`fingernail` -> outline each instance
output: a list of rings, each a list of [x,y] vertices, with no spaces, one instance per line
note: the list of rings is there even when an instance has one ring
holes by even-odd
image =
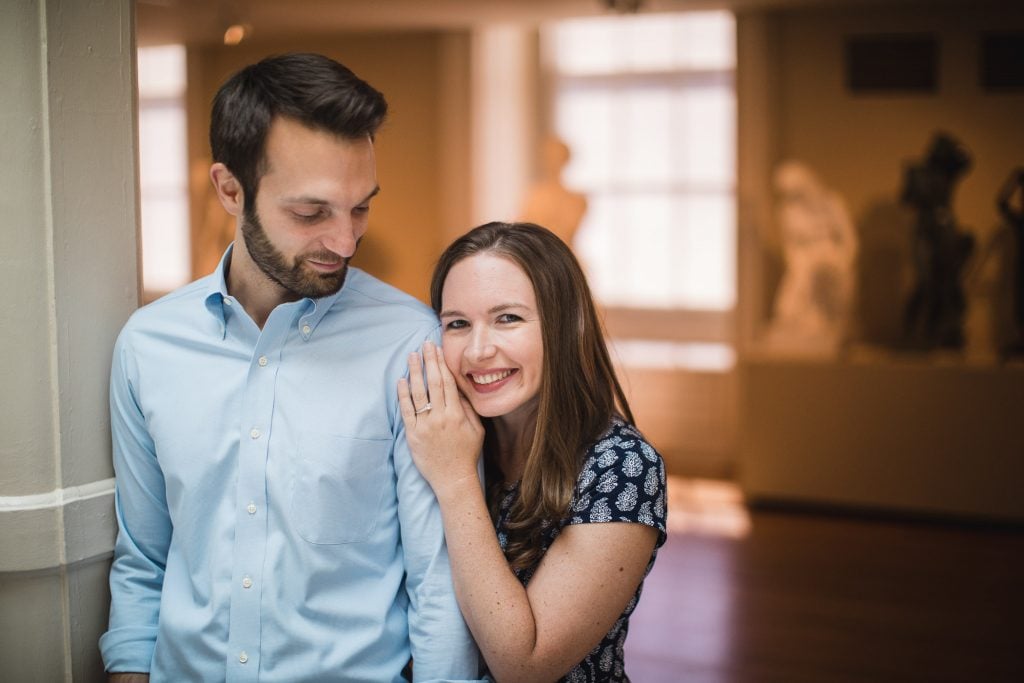
[[[433,342],[428,340],[424,344],[424,349],[425,351],[429,350],[433,350],[435,347]]]

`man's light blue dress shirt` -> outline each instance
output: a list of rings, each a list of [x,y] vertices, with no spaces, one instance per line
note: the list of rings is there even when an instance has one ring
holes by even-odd
[[[100,641],[108,671],[151,671],[152,681],[397,681],[411,654],[416,681],[478,679],[478,655],[454,598],[439,508],[430,489],[411,461],[396,397],[396,382],[407,370],[407,356],[429,338],[437,340],[438,324],[432,312],[414,299],[354,268],[339,294],[317,300],[305,299],[276,307],[261,331],[227,291],[223,275],[230,248],[217,271],[135,312],[119,336],[113,357],[111,404],[119,530],[111,576],[112,603],[109,630]]]

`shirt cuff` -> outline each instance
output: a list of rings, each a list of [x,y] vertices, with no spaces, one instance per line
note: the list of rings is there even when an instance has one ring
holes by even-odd
[[[150,671],[157,634],[157,627],[145,627],[143,628],[124,628],[112,629],[101,636],[99,643],[105,669],[108,673],[123,672],[135,672],[146,673]]]

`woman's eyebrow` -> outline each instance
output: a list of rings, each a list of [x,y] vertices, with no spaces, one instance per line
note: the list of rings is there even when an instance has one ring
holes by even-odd
[[[502,312],[511,309],[528,309],[529,307],[524,304],[513,302],[508,303],[499,304],[488,309],[488,314],[492,314]],[[460,311],[452,309],[443,310],[439,315],[439,317],[466,317],[465,314]]]

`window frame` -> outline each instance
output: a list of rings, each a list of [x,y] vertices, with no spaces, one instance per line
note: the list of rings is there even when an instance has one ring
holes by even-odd
[[[732,177],[723,187],[711,183],[668,182],[657,187],[668,192],[698,196],[724,192],[730,196],[734,209],[732,230],[733,234],[732,302],[728,308],[663,307],[627,306],[597,302],[604,314],[606,326],[611,337],[661,339],[685,342],[717,342],[735,346],[739,282],[739,259],[738,166],[735,157],[738,152],[738,141],[735,129],[739,113],[735,105],[737,97],[736,61],[729,67],[679,67],[673,70],[657,70],[625,68],[614,72],[560,73],[551,52],[550,39],[541,35],[541,64],[545,106],[544,128],[557,135],[557,112],[559,91],[569,87],[577,89],[592,88],[606,90],[625,86],[650,85],[657,87],[730,87],[734,104],[733,129],[733,148],[734,160]]]

